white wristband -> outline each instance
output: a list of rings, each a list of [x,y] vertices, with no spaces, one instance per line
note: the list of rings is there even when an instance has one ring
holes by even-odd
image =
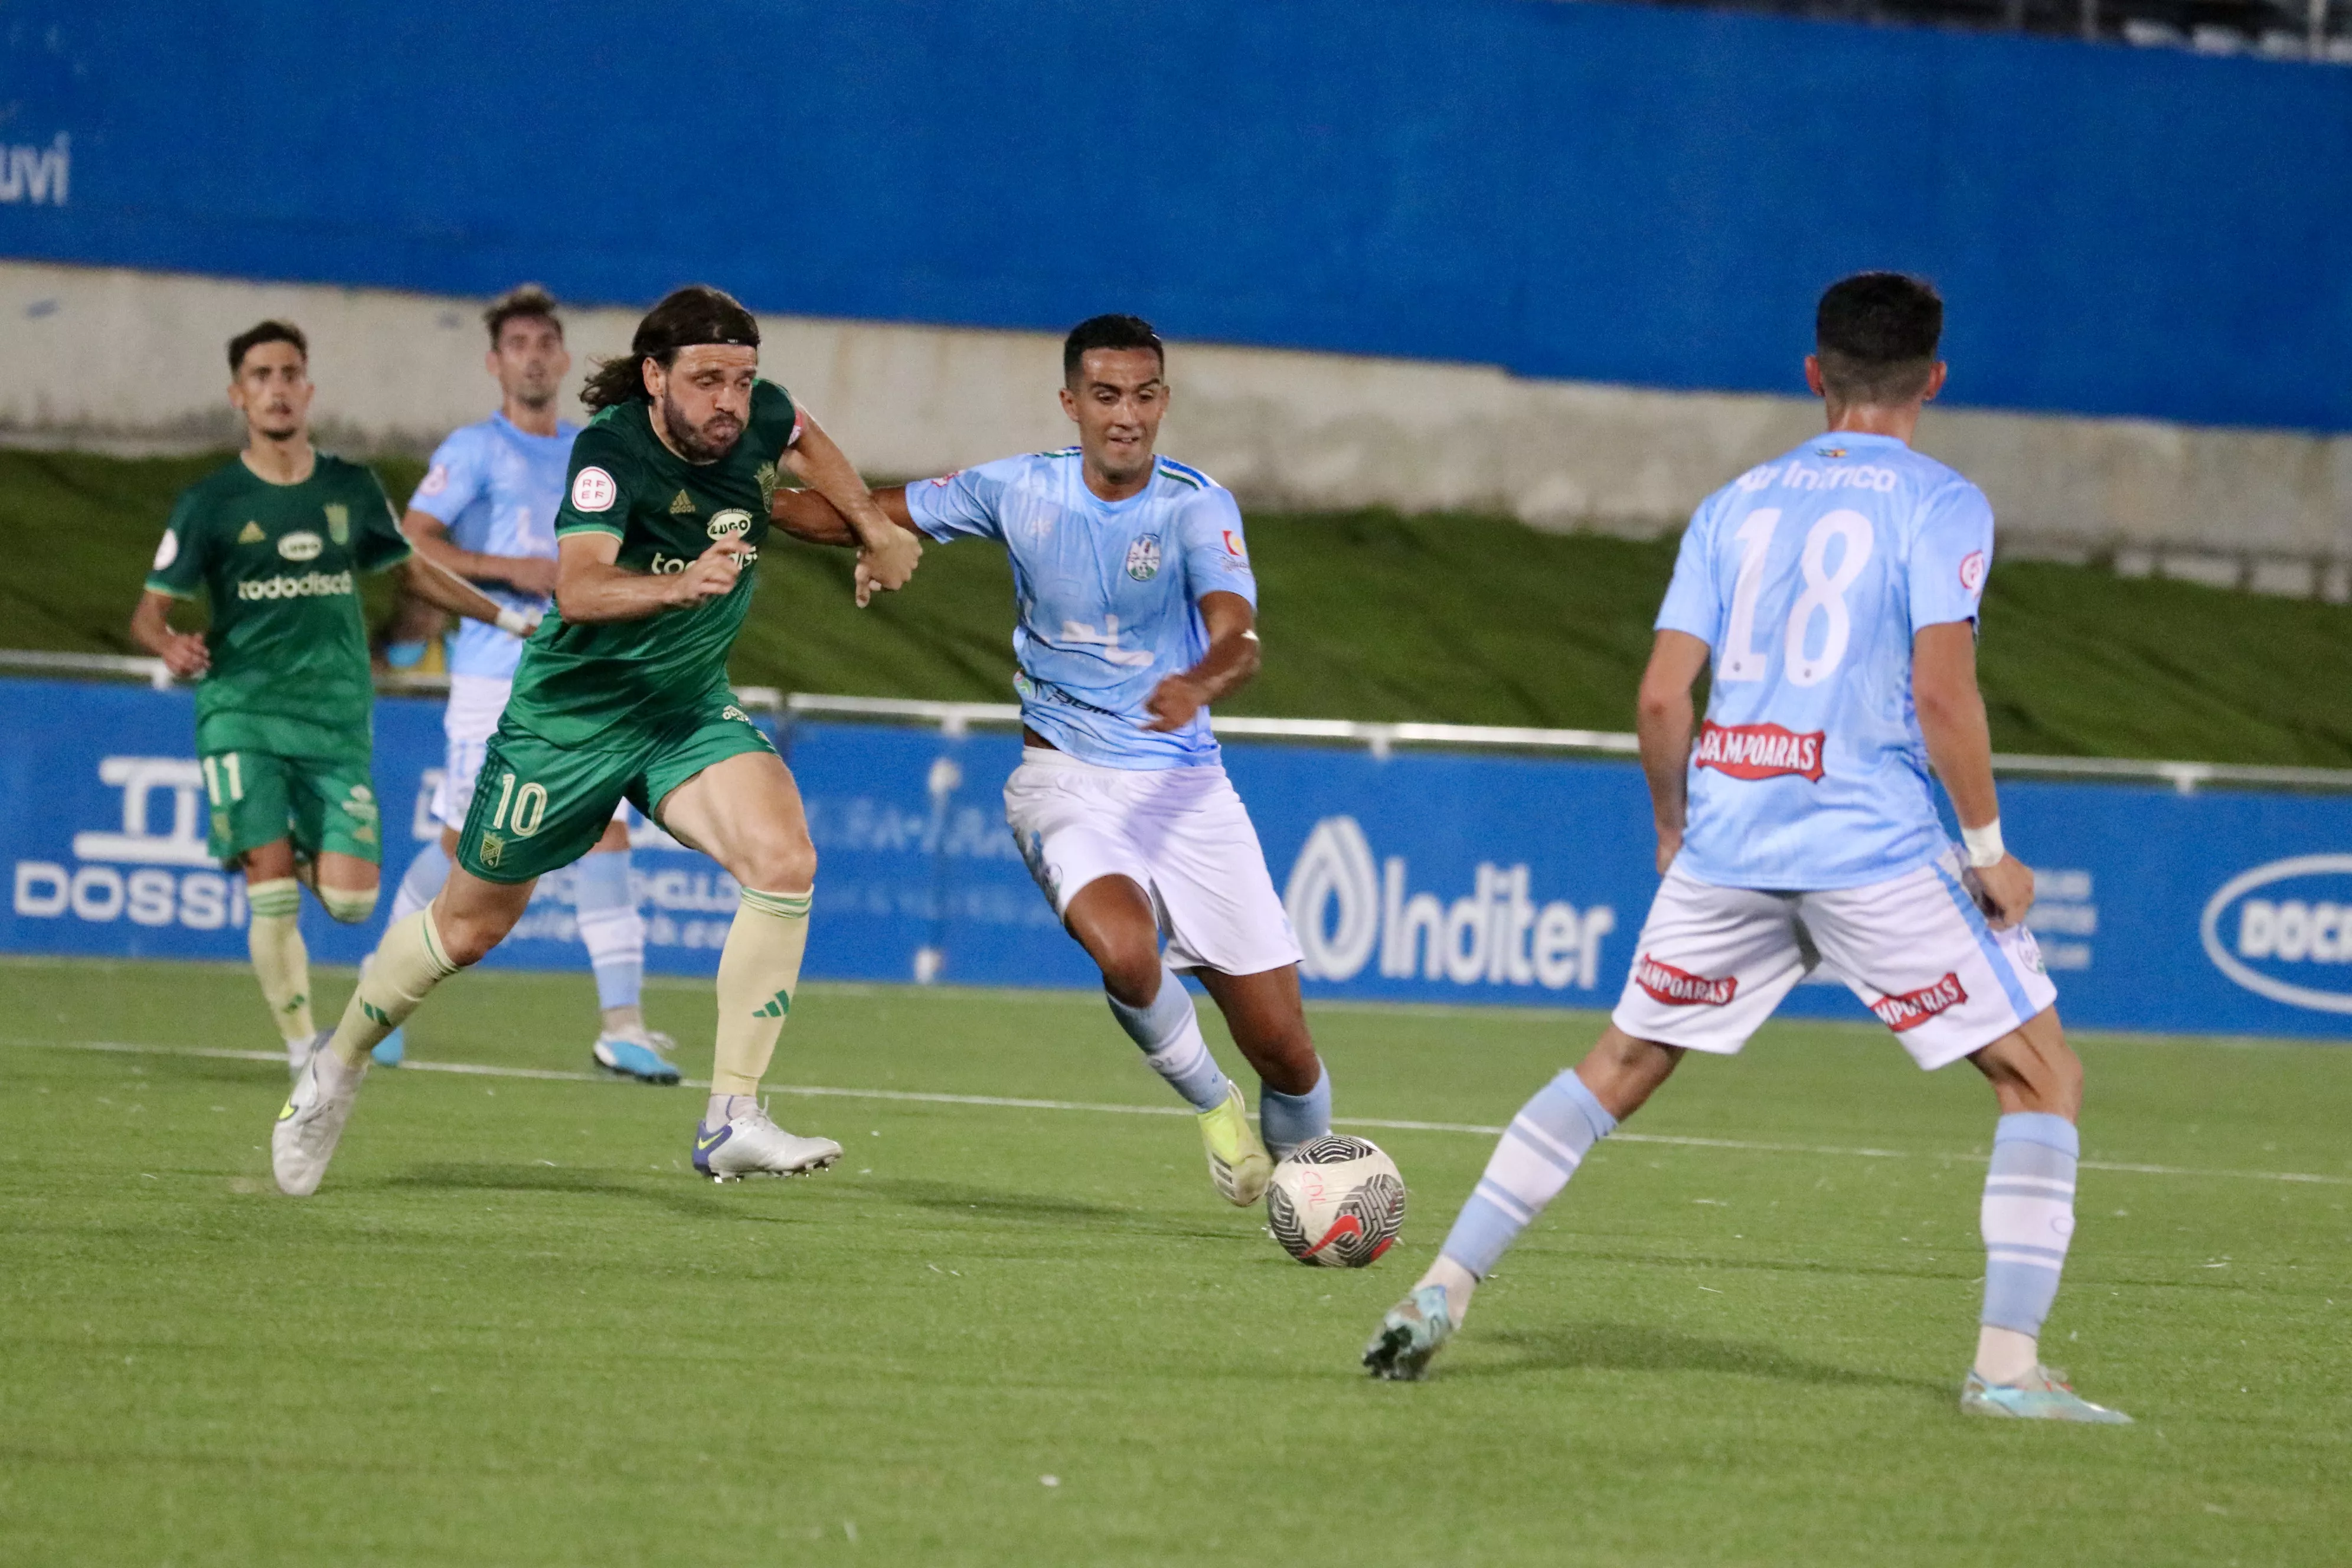
[[[502,606],[496,618],[495,625],[501,630],[517,637],[527,637],[537,628],[541,616]]]
[[[1998,817],[1991,822],[1979,827],[1962,827],[1962,835],[1969,868],[1979,868],[1998,864],[2006,854]]]

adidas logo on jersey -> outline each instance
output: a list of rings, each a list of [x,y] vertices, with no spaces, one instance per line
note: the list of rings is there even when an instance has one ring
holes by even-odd
[[[266,536],[257,521],[248,521],[236,537],[236,542],[240,544],[251,544],[264,542]]]
[[[697,510],[691,498],[686,490],[680,489],[670,503],[667,510],[671,515],[693,515]]]

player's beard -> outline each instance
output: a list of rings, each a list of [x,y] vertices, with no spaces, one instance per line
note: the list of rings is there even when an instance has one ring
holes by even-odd
[[[692,463],[713,463],[726,457],[740,440],[744,430],[743,425],[728,415],[716,415],[701,427],[691,426],[679,405],[665,391],[662,397],[661,411],[665,428],[679,452]]]

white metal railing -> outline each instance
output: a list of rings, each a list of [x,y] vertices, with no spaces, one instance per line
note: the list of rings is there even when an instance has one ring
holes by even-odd
[[[1382,758],[1398,746],[1560,752],[1629,756],[1638,753],[1638,737],[1628,731],[1228,716],[1213,720],[1220,736],[1360,744]],[[2175,761],[1995,753],[1995,771],[2011,775],[2162,783],[2187,795],[2208,784],[2352,793],[2352,770]],[[737,698],[746,708],[799,716],[919,722],[956,737],[975,729],[1017,727],[1021,711],[1016,704],[948,701],[782,692],[774,687],[736,688]],[[162,660],[145,657],[0,649],[0,670],[142,680],[162,690],[173,683]],[[446,676],[393,674],[378,678],[379,689],[396,694],[427,694],[447,690]]]

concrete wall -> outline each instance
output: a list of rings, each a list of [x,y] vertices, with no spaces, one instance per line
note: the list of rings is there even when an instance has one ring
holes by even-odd
[[[1162,447],[1213,473],[1256,505],[1506,510],[1538,527],[1650,535],[1675,529],[1707,490],[1818,429],[1818,407],[1807,398],[1672,393],[1517,377],[1492,367],[1186,344],[1171,360],[1176,394]],[[446,431],[494,407],[476,300],[0,262],[0,439],[17,445],[175,450],[234,441],[236,428],[224,401],[226,339],[266,314],[292,317],[311,335],[322,438],[347,450],[425,450]],[[2122,570],[2160,570],[2286,592],[2343,591],[2341,562],[2352,562],[2352,438],[1956,410],[1930,411],[1919,444],[1981,482],[1996,505],[2009,552],[2114,557]],[[764,367],[793,388],[872,474],[926,475],[1068,438],[1057,404],[1058,340],[1043,334],[768,317]],[[576,378],[591,358],[625,350],[636,311],[594,309],[570,315]]]

